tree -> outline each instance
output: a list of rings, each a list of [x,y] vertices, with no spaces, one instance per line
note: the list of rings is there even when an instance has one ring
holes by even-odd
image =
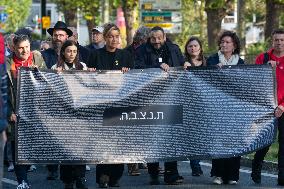
[[[126,28],[126,39],[127,45],[130,45],[132,43],[132,39],[134,32],[134,27],[135,17],[133,16],[135,11],[138,6],[138,0],[122,0],[122,9],[124,13]]]
[[[87,23],[90,39],[91,37],[91,29],[96,25],[98,25],[101,18],[100,17],[99,6],[100,8],[100,0],[50,0],[53,2],[57,5],[58,10],[63,12],[65,17],[66,25],[76,27],[77,19],[77,10],[80,10],[80,12],[87,21]]]
[[[4,25],[2,29],[3,29],[7,32],[14,32],[25,24],[30,12],[30,8],[32,3],[32,0],[19,0],[15,1],[9,0],[0,0],[0,6],[1,6],[5,7],[4,13],[5,11],[8,15],[8,18]]]
[[[237,32],[239,39],[240,37],[241,49],[245,51],[245,46],[246,42],[245,37],[245,28],[246,24],[245,19],[245,14],[242,14],[245,12],[245,8],[246,2],[245,0],[237,0],[238,2],[238,4],[237,9],[238,7],[237,14],[237,19],[238,17],[237,24]]]
[[[207,14],[207,28],[208,44],[208,48],[211,49],[215,49],[216,45],[216,40],[221,29],[221,24],[222,20],[227,14],[227,12],[231,11],[233,6],[234,0],[205,0],[205,10]]]
[[[265,38],[266,40],[270,38],[271,32],[272,34],[273,29],[278,28],[279,28],[280,22],[279,17],[280,19],[280,15],[283,11],[284,7],[284,0],[266,0],[266,16],[265,33]]]

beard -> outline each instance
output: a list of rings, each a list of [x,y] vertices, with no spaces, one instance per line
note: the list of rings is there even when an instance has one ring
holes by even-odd
[[[53,47],[56,51],[61,49],[63,42],[58,40],[54,41],[52,41],[52,43]]]

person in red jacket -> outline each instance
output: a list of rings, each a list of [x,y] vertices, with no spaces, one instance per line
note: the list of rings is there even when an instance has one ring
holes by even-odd
[[[284,109],[284,29],[277,29],[272,32],[272,48],[266,52],[260,54],[256,59],[256,64],[261,64],[270,63],[274,67],[276,67],[277,93],[278,105],[275,110],[275,115],[278,119],[279,140],[278,163],[278,185],[284,186],[284,113],[283,115]],[[261,183],[261,170],[263,161],[265,156],[268,151],[270,146],[269,146],[257,151],[255,154],[254,159],[252,163],[252,171],[251,175],[252,179],[255,183]]]

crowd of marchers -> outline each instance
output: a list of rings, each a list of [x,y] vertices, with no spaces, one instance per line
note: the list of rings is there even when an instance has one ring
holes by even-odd
[[[225,31],[221,33],[217,43],[218,51],[209,57],[205,57],[203,52],[202,43],[198,37],[190,35],[182,52],[180,47],[167,38],[166,34],[162,28],[158,26],[151,28],[142,26],[138,28],[133,37],[133,43],[124,49],[121,46],[121,31],[115,24],[108,23],[101,26],[97,26],[92,29],[92,42],[83,48],[78,42],[78,35],[75,28],[69,27],[62,21],[58,21],[53,27],[46,30],[51,37],[51,42],[42,42],[40,49],[31,50],[33,41],[29,30],[24,28],[0,38],[0,54],[1,88],[0,137],[0,144],[5,147],[4,154],[0,152],[0,160],[3,161],[3,156],[8,166],[8,171],[14,171],[18,182],[17,189],[28,189],[33,187],[28,178],[28,172],[36,169],[36,165],[20,165],[15,163],[15,125],[17,121],[16,106],[18,73],[19,67],[35,67],[39,69],[53,69],[59,72],[63,70],[84,70],[88,71],[105,70],[120,70],[125,73],[132,69],[159,68],[166,72],[172,67],[182,67],[186,69],[203,66],[218,66],[246,64],[240,56],[240,41],[235,32]],[[256,57],[255,64],[269,64],[276,69],[278,105],[274,113],[278,120],[279,139],[278,174],[278,185],[284,186],[284,69],[284,29],[275,29],[271,35],[272,45],[270,49]],[[88,189],[85,172],[91,169],[88,165],[73,165],[47,165],[47,180],[55,180],[59,177],[64,184],[64,189]],[[164,162],[164,171],[160,168],[159,163],[127,164],[129,175],[136,176],[140,175],[139,169],[147,167],[149,175],[149,185],[161,185],[159,174],[163,173],[164,183],[171,185],[183,184],[183,178],[178,171],[177,161]],[[213,184],[219,185],[224,184],[235,185],[239,182],[240,157],[230,157],[232,158],[213,159],[211,173]],[[100,188],[119,187],[119,181],[123,174],[124,164],[98,164],[96,168],[96,182]],[[252,164],[251,178],[256,183],[261,183],[261,171],[264,158],[270,146],[256,152]],[[200,165],[200,160],[191,160],[192,176],[201,176],[203,172]]]

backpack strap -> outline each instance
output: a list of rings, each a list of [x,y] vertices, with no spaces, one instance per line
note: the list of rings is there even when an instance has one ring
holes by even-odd
[[[266,51],[264,54],[263,64],[264,64],[268,63],[269,59],[269,55]]]

